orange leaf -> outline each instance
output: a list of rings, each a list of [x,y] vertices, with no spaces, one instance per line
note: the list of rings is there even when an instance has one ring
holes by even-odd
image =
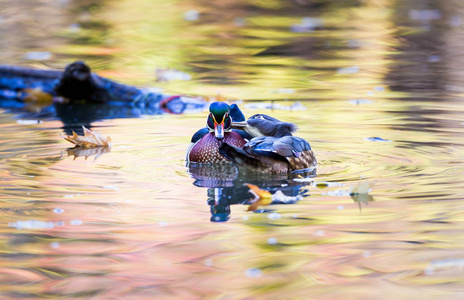
[[[272,195],[269,191],[260,189],[258,186],[251,184],[245,184],[250,188],[250,192],[256,197],[252,200],[256,201],[249,205],[248,211],[255,211],[258,207],[259,206],[263,206],[268,205],[272,203]]]
[[[111,138],[108,136],[104,137],[99,133],[86,128],[83,125],[84,136],[79,136],[73,131],[73,136],[61,136],[66,140],[76,145],[76,147],[84,148],[107,147],[111,147]]]

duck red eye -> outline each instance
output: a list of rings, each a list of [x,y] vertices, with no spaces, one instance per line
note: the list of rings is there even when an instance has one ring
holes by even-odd
[[[226,113],[224,119],[224,127],[225,129],[229,129],[231,125],[231,121],[232,121],[228,114],[229,113]]]
[[[211,113],[208,117],[207,122],[207,126],[210,128],[214,129],[214,121],[213,116]]]

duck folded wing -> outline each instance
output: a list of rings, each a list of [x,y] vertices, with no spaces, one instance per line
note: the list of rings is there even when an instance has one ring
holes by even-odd
[[[303,151],[310,151],[311,148],[308,142],[303,139],[299,137],[290,136],[286,136],[281,138],[269,137],[262,137],[254,138],[244,146],[244,150],[248,153],[258,155],[269,155],[270,152],[277,154],[283,157],[299,157]]]
[[[261,155],[255,155],[247,153],[245,149],[233,146],[223,142],[219,149],[219,152],[236,166],[241,173],[275,174],[284,174],[289,173],[289,163],[281,156],[273,152],[269,151]]]
[[[312,168],[316,166],[316,160],[314,155],[308,142],[301,138],[290,136],[286,136],[281,138],[269,137],[260,137],[254,138],[246,144],[242,149],[223,143],[219,150],[221,154],[231,161],[239,168],[259,173],[288,173],[296,170]]]

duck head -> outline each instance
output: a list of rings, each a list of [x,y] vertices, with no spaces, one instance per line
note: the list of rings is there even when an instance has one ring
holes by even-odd
[[[207,120],[207,125],[210,132],[214,132],[215,137],[218,139],[224,138],[224,133],[231,131],[231,125],[232,121],[230,115],[230,106],[223,102],[215,102],[210,105],[209,109],[210,113]]]

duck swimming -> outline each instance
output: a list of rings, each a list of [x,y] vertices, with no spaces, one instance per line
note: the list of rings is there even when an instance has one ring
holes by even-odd
[[[228,159],[219,153],[219,148],[222,143],[226,143],[240,148],[244,146],[251,137],[251,136],[244,131],[240,130],[232,130],[232,125],[231,106],[223,102],[213,102],[209,108],[209,114],[207,120],[207,126],[197,131],[193,136],[191,140],[192,143],[187,152],[186,161],[188,162],[207,163],[231,163]],[[240,113],[235,116],[240,121],[244,120],[244,116]]]
[[[215,102],[210,105],[210,113],[207,120],[207,127],[196,132],[192,138],[192,144],[187,153],[187,162],[210,163],[233,163],[240,172],[264,174],[284,174],[314,169],[317,165],[317,161],[309,143],[301,137],[292,136],[296,129],[296,125],[279,120],[263,114],[258,114],[251,117],[246,121],[244,116],[236,105],[230,106],[222,102]]]

